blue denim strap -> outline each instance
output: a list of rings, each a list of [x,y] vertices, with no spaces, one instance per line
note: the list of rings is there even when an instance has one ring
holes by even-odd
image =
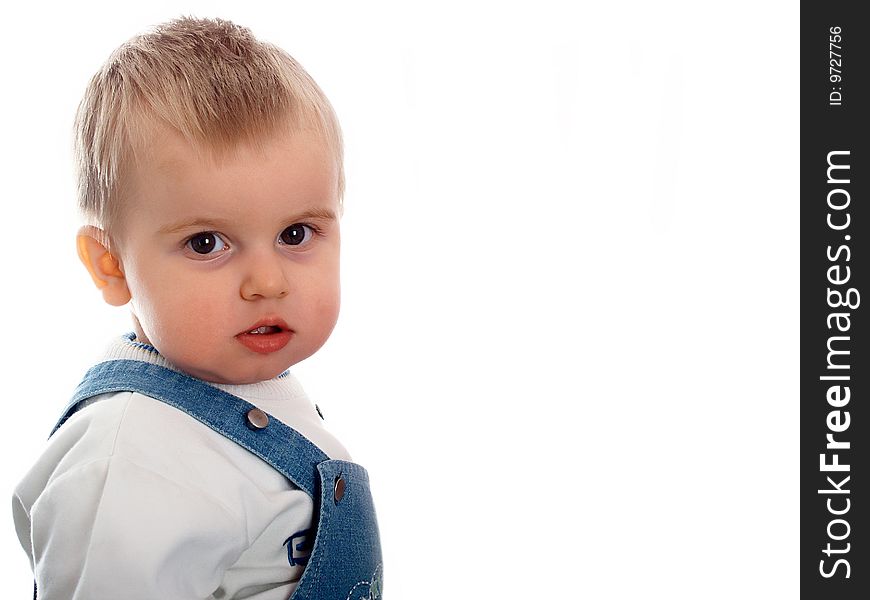
[[[297,431],[271,416],[267,426],[261,429],[249,428],[247,415],[255,406],[245,400],[185,374],[154,364],[133,360],[113,360],[97,364],[88,371],[54,429],[52,435],[77,411],[84,400],[101,394],[125,391],[137,392],[159,400],[184,412],[253,453],[271,465],[314,499],[317,479],[317,464],[330,459],[323,451]]]

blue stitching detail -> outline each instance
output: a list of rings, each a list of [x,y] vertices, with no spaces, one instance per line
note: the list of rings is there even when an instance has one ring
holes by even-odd
[[[308,528],[297,532],[286,539],[283,545],[287,546],[288,559],[290,566],[305,566],[308,562],[312,549],[312,530]],[[295,541],[301,538],[298,543]],[[296,556],[293,555],[296,551]]]
[[[159,355],[159,353],[156,348],[148,344],[140,342],[136,342],[136,336],[135,332],[130,332],[124,336],[128,341],[130,345],[140,348]]]

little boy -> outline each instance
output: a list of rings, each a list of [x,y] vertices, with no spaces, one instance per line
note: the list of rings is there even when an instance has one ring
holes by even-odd
[[[329,102],[308,74],[287,53],[254,38],[248,30],[221,20],[179,19],[121,45],[91,81],[77,114],[76,131],[80,205],[89,222],[77,237],[79,256],[108,304],[131,306],[134,332],[112,344],[105,358],[88,372],[50,438],[47,449],[16,490],[13,506],[17,534],[31,561],[40,599],[128,600],[223,599],[375,599],[381,596],[381,550],[366,472],[323,427],[317,411],[287,369],[316,352],[331,334],[339,309],[339,224],[343,187],[341,132]]]

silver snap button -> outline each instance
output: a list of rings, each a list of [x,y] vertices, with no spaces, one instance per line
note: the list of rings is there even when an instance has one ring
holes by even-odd
[[[257,430],[261,430],[267,427],[269,423],[269,417],[265,412],[258,408],[253,408],[247,413],[246,418],[248,426],[252,429]]]
[[[334,492],[334,499],[336,504],[341,501],[345,493],[346,485],[345,479],[340,475],[335,479]]]

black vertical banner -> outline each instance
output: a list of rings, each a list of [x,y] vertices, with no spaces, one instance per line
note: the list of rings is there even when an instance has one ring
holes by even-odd
[[[870,233],[870,133],[868,129],[870,66],[868,47],[870,24],[856,13],[860,3],[818,2],[801,4],[801,147],[800,151],[801,255],[801,314],[800,391],[801,425],[800,538],[801,592],[806,598],[845,599],[870,598],[870,461],[867,456],[870,445],[870,366],[867,361],[870,332],[867,315],[870,301],[870,257],[868,253]]]

